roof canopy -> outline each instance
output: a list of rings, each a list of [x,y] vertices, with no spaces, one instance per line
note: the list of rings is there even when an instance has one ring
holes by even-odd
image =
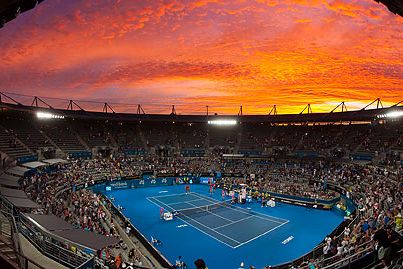
[[[1,176],[0,174],[0,185],[5,186],[17,188],[21,186],[20,185],[18,181],[21,178],[19,177],[18,177],[6,174],[2,174]]]
[[[66,160],[56,158],[54,159],[47,159],[42,161],[44,162],[51,165],[61,163],[65,163],[68,161]]]
[[[1,187],[0,186],[0,191],[1,195],[8,197],[26,198],[28,199],[27,195],[24,191],[11,188]]]
[[[111,245],[113,245],[120,241],[119,239],[114,237],[107,237],[93,232],[89,232],[79,229],[74,228],[72,225],[61,219],[53,215],[42,215],[30,214],[24,213],[23,215],[28,219],[35,223],[40,229],[45,231],[48,233],[53,234],[72,242],[95,251]]]
[[[16,166],[14,167],[7,170],[6,169],[6,173],[20,176],[24,176],[25,173],[31,170],[32,169],[29,169],[24,167],[18,166]]]
[[[37,168],[39,167],[49,165],[47,164],[42,162],[36,161],[32,162],[28,162],[23,164],[22,165],[29,168]]]
[[[40,208],[42,207],[38,204],[27,198],[15,197],[8,196],[4,198],[9,201],[14,207],[21,208]]]
[[[53,233],[70,241],[86,247],[96,251],[108,246],[114,245],[119,242],[119,239],[114,237],[108,237],[92,232],[86,231],[79,229],[74,229],[70,230],[56,231]]]

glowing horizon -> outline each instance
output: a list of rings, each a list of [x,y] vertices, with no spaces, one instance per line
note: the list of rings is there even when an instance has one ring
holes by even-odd
[[[371,0],[282,0],[237,0],[229,1],[211,0],[177,1],[173,0],[159,1],[102,0],[96,2],[80,0],[70,1],[48,0],[10,22],[0,30],[0,90],[13,93],[60,98],[134,104],[130,111],[135,111],[135,106],[140,103],[147,113],[167,113],[174,104],[178,114],[204,113],[208,104],[210,113],[237,114],[239,106],[243,106],[244,114],[267,114],[273,105],[277,105],[279,114],[300,113],[309,102],[314,112],[328,112],[344,100],[349,110],[359,109],[379,97],[385,107],[403,100],[403,31],[403,18],[388,11],[383,5]],[[126,112],[121,108],[116,112]]]

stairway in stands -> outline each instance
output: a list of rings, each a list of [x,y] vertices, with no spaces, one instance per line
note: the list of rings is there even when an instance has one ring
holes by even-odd
[[[13,248],[13,246],[12,233],[9,219],[2,213],[0,211],[0,256],[8,261],[12,264],[17,265],[18,263],[17,257]]]
[[[8,132],[4,128],[0,126],[0,150],[9,156],[15,158],[23,156],[29,156],[34,154],[24,145],[17,139],[14,136],[14,135]]]

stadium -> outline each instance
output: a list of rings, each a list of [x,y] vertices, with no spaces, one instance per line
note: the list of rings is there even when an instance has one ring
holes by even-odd
[[[18,26],[20,15],[22,24],[29,22],[33,27],[46,28],[41,20],[48,10],[63,14],[75,9],[68,4],[49,1],[10,1],[0,4],[0,37],[13,36],[4,45],[3,64],[0,69],[0,126],[0,268],[71,268],[204,269],[277,268],[325,269],[342,268],[403,268],[403,183],[402,179],[403,149],[403,113],[401,60],[397,49],[397,62],[392,49],[379,58],[390,60],[379,75],[373,67],[360,66],[357,72],[365,71],[364,87],[384,87],[379,98],[360,88],[343,93],[344,101],[328,97],[339,93],[326,93],[325,105],[315,97],[322,92],[299,88],[277,105],[265,105],[262,114],[259,99],[281,97],[258,95],[252,100],[243,95],[235,96],[246,106],[233,107],[232,96],[219,96],[220,89],[200,90],[195,86],[212,87],[203,80],[203,69],[231,76],[232,64],[225,65],[169,63],[161,69],[150,61],[133,71],[118,67],[118,77],[133,76],[140,81],[147,101],[134,103],[130,95],[119,99],[106,88],[91,88],[90,83],[99,85],[108,76],[103,73],[83,86],[69,78],[77,75],[71,67],[64,67],[71,55],[56,64],[50,56],[53,47],[47,46],[41,53],[26,45],[19,48],[15,31],[1,32]],[[399,1],[384,1],[369,4],[373,10],[382,10],[382,16],[402,16],[403,5]],[[180,10],[178,2],[168,6],[159,17],[181,13],[215,3],[202,1]],[[155,85],[169,85],[159,79],[165,68],[170,69],[164,76],[176,87],[186,87],[185,95],[178,90],[155,90]],[[35,51],[32,62],[35,78],[31,76],[31,66],[18,62],[30,55],[30,49]],[[144,70],[148,78],[157,70],[156,84],[148,84],[139,77]],[[50,34],[53,41],[69,55],[68,45],[57,42],[58,38]],[[204,105],[187,96],[206,91],[206,95],[196,95],[195,99],[210,100]],[[83,47],[82,59],[100,48],[92,45],[89,51]],[[91,60],[97,63],[89,68],[95,70],[104,68],[104,62],[98,62],[90,55]],[[80,62],[79,77],[92,76]],[[114,91],[123,90],[122,83],[112,79]],[[363,11],[354,3],[346,5],[358,14]],[[88,20],[75,13],[77,21],[88,26]],[[53,86],[63,82],[67,90],[53,90]],[[304,100],[302,105],[286,105],[298,98]],[[112,5],[141,5],[118,0]],[[249,72],[236,69],[236,76],[249,76]],[[320,4],[321,8],[334,11],[335,5]],[[337,12],[353,17],[345,8],[339,8]],[[53,73],[65,69],[68,78]],[[65,32],[65,24],[55,25],[51,26]],[[107,67],[118,61],[107,58]],[[283,7],[279,4],[269,3],[269,8]],[[158,42],[164,42],[164,38],[158,30]],[[24,90],[25,76],[31,88]],[[192,77],[193,83],[183,81],[183,77]],[[222,45],[219,50],[223,53],[229,47]],[[305,3],[296,2],[299,8],[305,8]],[[245,83],[238,79],[232,86]],[[172,101],[178,101],[180,105],[168,105]],[[33,40],[38,30],[31,30]],[[223,82],[216,78],[215,87]],[[232,9],[225,14],[238,14]],[[64,35],[71,37],[72,32],[66,31]],[[153,12],[144,8],[145,15]],[[17,47],[17,55],[10,53]],[[53,65],[50,71],[44,65]],[[265,90],[264,95],[273,93]]]

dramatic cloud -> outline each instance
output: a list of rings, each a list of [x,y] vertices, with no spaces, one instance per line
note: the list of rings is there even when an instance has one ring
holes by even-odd
[[[59,98],[131,103],[134,107],[120,106],[117,110],[130,111],[140,102],[148,111],[166,113],[172,104],[177,105],[177,113],[201,113],[207,104],[216,113],[237,113],[238,105],[243,105],[245,113],[267,113],[272,105],[277,104],[279,113],[300,112],[309,101],[316,112],[328,111],[343,100],[354,109],[363,106],[379,96],[387,105],[403,100],[403,19],[391,13],[382,5],[372,0],[196,0],[192,1],[166,0],[135,1],[125,0],[73,1],[47,0],[33,10],[23,14],[0,30],[0,91]]]

